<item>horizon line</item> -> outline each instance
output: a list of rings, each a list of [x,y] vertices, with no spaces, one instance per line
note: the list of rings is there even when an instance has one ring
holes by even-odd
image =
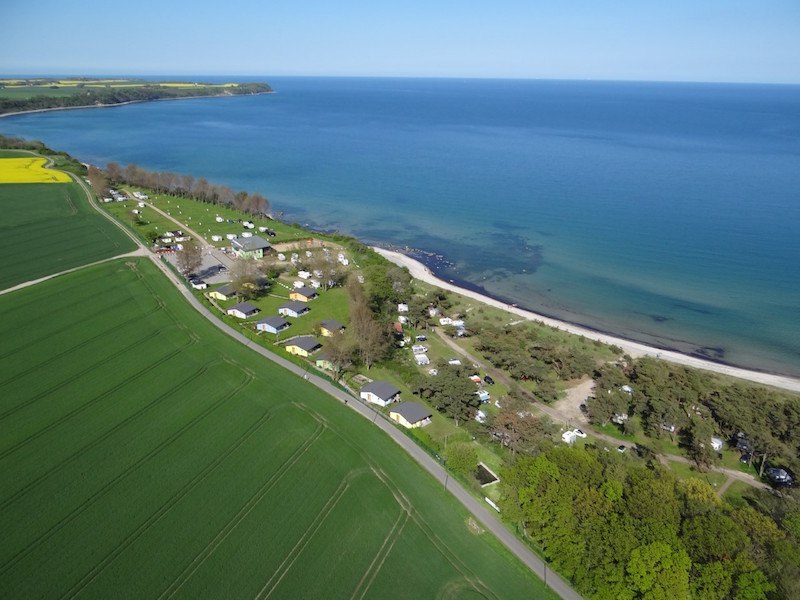
[[[166,82],[169,78],[192,79],[198,81],[204,77],[212,77],[217,78],[226,77],[234,79],[239,77],[254,78],[264,78],[268,83],[269,78],[385,79],[472,80],[519,81],[595,82],[600,83],[656,83],[727,85],[767,85],[796,86],[800,85],[800,80],[795,82],[783,81],[741,81],[686,79],[636,79],[592,77],[548,77],[452,75],[398,75],[354,74],[275,74],[187,73],[172,73],[168,74],[150,73],[129,73],[125,74],[112,72],[92,73],[78,73],[65,71],[59,72],[29,74],[7,73],[0,73],[0,79],[18,78],[22,79],[78,77],[95,78],[117,77],[122,78],[163,78]]]

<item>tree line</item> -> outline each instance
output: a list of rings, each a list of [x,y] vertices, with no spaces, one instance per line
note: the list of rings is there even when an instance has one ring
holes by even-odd
[[[211,184],[204,177],[196,178],[190,175],[183,175],[167,171],[160,172],[146,170],[134,164],[129,164],[123,167],[114,162],[110,162],[104,171],[91,167],[88,173],[89,180],[98,195],[104,195],[109,185],[124,183],[171,195],[190,198],[211,204],[228,206],[252,215],[267,216],[270,212],[270,202],[260,193],[250,193],[243,191],[235,191],[226,186]]]
[[[37,95],[26,98],[8,98],[0,97],[0,114],[11,112],[96,105],[110,105],[136,101],[146,101],[162,99],[218,95],[241,95],[271,92],[270,86],[263,83],[249,83],[223,88],[199,85],[195,87],[166,87],[153,83],[134,87],[94,88],[76,87],[74,94],[59,96]]]
[[[592,447],[580,448],[557,446],[533,456],[521,456],[501,472],[502,514],[539,548],[557,571],[569,579],[585,597],[601,599],[660,599],[747,600],[800,597],[800,508],[795,498],[784,499],[777,515],[759,506],[759,497],[733,505],[721,501],[709,484],[695,477],[679,481],[658,464],[627,463],[624,457]]]

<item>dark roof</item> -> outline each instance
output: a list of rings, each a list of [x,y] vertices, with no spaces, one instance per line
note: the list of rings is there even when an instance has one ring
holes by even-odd
[[[767,477],[773,481],[782,483],[785,482],[791,482],[792,480],[791,476],[785,469],[772,467],[767,469],[766,472]]]
[[[344,328],[344,325],[338,321],[334,319],[327,320],[323,320],[321,323],[321,327],[333,332],[338,331]]]
[[[265,318],[258,321],[257,324],[265,324],[270,326],[276,329],[280,329],[289,325],[289,324],[283,317],[279,316],[272,316]]]
[[[299,301],[290,301],[278,307],[281,309],[287,309],[292,310],[296,312],[302,312],[310,310],[307,304]]]
[[[301,336],[292,340],[285,345],[290,346],[296,346],[306,351],[307,352],[311,352],[323,346],[312,336]]]
[[[215,290],[214,291],[226,296],[235,295],[236,291],[234,287],[230,284],[226,284]]]
[[[291,290],[296,293],[299,293],[306,297],[310,297],[318,294],[315,289],[305,286]]]
[[[432,413],[426,408],[414,402],[403,402],[393,407],[390,412],[399,413],[408,422],[412,424],[416,423],[425,419],[431,417]]]
[[[258,308],[248,302],[242,302],[231,306],[228,310],[230,311],[235,309],[245,314],[254,314],[260,311]]]
[[[253,251],[261,249],[267,249],[271,248],[271,243],[258,236],[251,236],[253,237],[238,238],[231,241],[231,245],[235,248],[244,251]]]
[[[400,393],[400,390],[388,382],[378,381],[374,381],[361,388],[361,392],[370,392],[377,396],[383,400],[387,400]]]

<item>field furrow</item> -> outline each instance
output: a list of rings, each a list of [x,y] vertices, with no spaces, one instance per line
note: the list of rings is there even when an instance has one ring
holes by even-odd
[[[136,384],[138,380],[145,377],[153,370],[164,365],[179,355],[192,342],[187,342],[185,345],[162,355],[158,359],[139,371],[118,379],[116,383],[110,388],[98,395],[81,402],[42,427],[38,428],[33,432],[25,433],[23,438],[0,453],[0,462],[8,456],[58,427],[67,421],[74,418],[111,395],[128,386]],[[147,339],[143,338],[92,366],[77,373],[66,380],[65,384],[73,383],[90,371],[109,362],[118,357],[129,352],[145,343]],[[59,386],[55,386],[26,402],[26,407],[46,396]]]
[[[469,595],[488,597],[539,597],[534,580],[495,545],[464,527],[464,512],[391,441],[340,403],[222,334],[193,311],[149,260],[132,258],[99,265],[0,296],[0,336],[8,341],[0,358],[0,502],[0,598],[34,598],[279,597],[425,597]],[[78,198],[69,197],[79,215],[83,209]],[[62,197],[60,210],[71,210]]]
[[[187,580],[200,568],[203,563],[241,522],[274,486],[308,450],[321,435],[324,429],[320,425],[314,432],[278,469],[247,501],[231,520],[229,521],[194,559],[190,564],[168,588],[161,594],[160,598],[171,598],[179,591],[183,583]]]

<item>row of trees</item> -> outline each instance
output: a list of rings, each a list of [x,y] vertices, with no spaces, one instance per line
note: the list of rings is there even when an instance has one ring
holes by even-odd
[[[124,167],[112,162],[107,165],[104,174],[106,182],[98,181],[102,192],[95,187],[96,194],[104,193],[110,183],[115,184],[124,183],[182,197],[187,197],[207,203],[228,206],[252,215],[268,215],[270,211],[269,201],[261,194],[242,191],[237,192],[226,186],[211,184],[204,178],[195,178],[190,175],[182,175],[167,171],[162,172],[150,171],[131,163]],[[94,187],[97,176],[92,174],[90,169],[89,178]]]
[[[771,517],[744,503],[736,507],[722,502],[708,484],[694,477],[680,482],[659,466],[628,465],[614,453],[608,454],[593,448],[581,449],[558,446],[532,457],[523,455],[501,473],[503,515],[540,547],[559,572],[571,580],[585,597],[609,599],[659,598],[668,599],[701,598],[705,600],[787,598],[800,598],[799,559],[797,531],[779,527]],[[783,521],[800,524],[800,510],[794,501]]]
[[[710,447],[709,439],[715,434],[732,441],[742,432],[760,459],[762,469],[772,456],[784,466],[800,470],[800,404],[797,395],[752,384],[727,382],[711,373],[670,364],[653,358],[643,358],[626,365],[608,365],[596,371],[595,397],[587,402],[590,417],[594,422],[607,423],[616,414],[639,415],[646,434],[655,438],[671,435],[673,425],[681,442],[700,465],[710,465],[717,457]],[[623,391],[622,386],[631,387],[630,393]]]
[[[192,87],[166,87],[153,83],[134,87],[96,88],[76,87],[74,94],[49,96],[45,94],[34,94],[27,98],[18,98],[8,97],[0,98],[0,114],[11,112],[95,105],[110,105],[136,101],[146,101],[171,98],[193,97],[215,95],[237,95],[263,93],[271,91],[270,85],[259,83],[248,83],[222,89],[211,85],[200,85]]]

